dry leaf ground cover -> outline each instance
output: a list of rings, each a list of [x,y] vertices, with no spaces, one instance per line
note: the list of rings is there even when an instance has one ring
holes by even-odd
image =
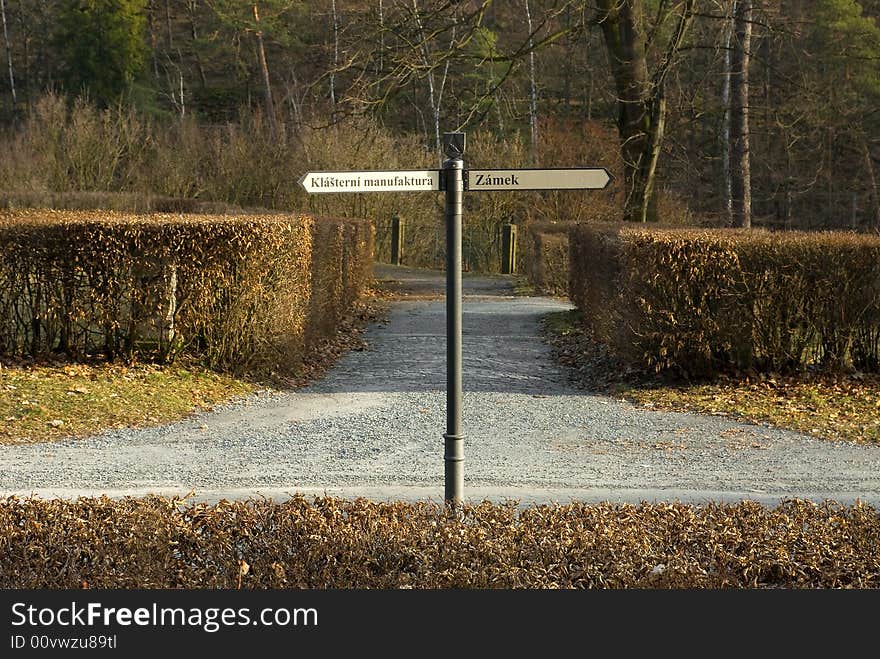
[[[0,501],[0,588],[242,588],[246,589],[363,588],[880,588],[880,515],[870,506],[787,500],[771,510],[751,501],[733,504],[547,505],[520,509],[513,503],[468,505],[456,517],[437,503],[391,503],[297,496],[279,504],[268,500],[222,501],[213,505],[155,497],[115,500],[104,497],[73,501],[8,498]]]
[[[686,382],[660,378],[656,374],[623,366],[615,360],[603,346],[592,339],[580,320],[580,311],[571,311],[548,315],[544,324],[547,340],[552,344],[556,358],[562,363],[573,368],[577,380],[587,388],[619,396],[654,409],[721,414],[752,422],[766,422],[778,427],[804,432],[820,438],[873,443],[880,443],[880,375],[863,373],[831,374],[812,372],[789,376],[745,374],[738,378],[726,377],[710,382]]]

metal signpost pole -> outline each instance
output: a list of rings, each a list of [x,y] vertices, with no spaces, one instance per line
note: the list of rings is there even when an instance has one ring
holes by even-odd
[[[469,192],[507,190],[605,189],[612,179],[610,173],[603,167],[555,168],[547,169],[501,169],[464,171],[465,134],[460,131],[443,134],[443,145],[446,158],[442,170],[342,171],[305,172],[298,181],[308,193],[347,193],[425,191],[445,190],[446,253],[447,373],[447,426],[444,435],[445,499],[448,506],[458,513],[464,498],[464,438],[461,427],[462,389],[462,211],[465,180]],[[514,265],[512,256],[509,270],[513,273]],[[511,244],[510,255],[516,252]]]
[[[464,438],[461,427],[462,383],[462,240],[463,156],[465,148],[465,133],[445,133],[443,141],[445,154],[448,158],[444,163],[446,241],[447,245],[446,262],[447,366],[447,427],[444,435],[445,491],[445,503],[454,510],[458,510],[463,502],[464,476]]]

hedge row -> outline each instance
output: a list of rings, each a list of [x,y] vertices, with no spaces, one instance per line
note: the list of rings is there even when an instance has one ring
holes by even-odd
[[[563,223],[536,223],[524,224],[521,238],[522,250],[521,264],[528,281],[537,293],[558,296],[568,296],[569,282],[569,244],[568,231],[571,225]]]
[[[552,505],[517,510],[514,504],[466,506],[460,518],[434,503],[382,503],[296,496],[282,503],[260,500],[198,504],[166,498],[50,500],[8,498],[0,502],[0,589],[139,588],[244,588],[248,589],[361,588],[880,588],[880,514],[870,506],[788,500],[771,509],[752,502],[730,504]]]
[[[610,345],[624,360],[661,370],[672,369],[688,376],[702,376],[728,370],[792,372],[816,365],[833,371],[852,368],[875,372],[880,370],[880,237],[853,234],[683,229],[649,229],[634,227],[579,225],[571,230],[570,258],[572,263],[570,295],[598,339]]]
[[[311,289],[307,338],[327,336],[333,332],[341,318],[362,293],[366,284],[372,279],[372,270],[374,259],[374,227],[370,222],[346,219],[320,218],[313,222]]]
[[[275,370],[295,366],[308,343],[329,331],[368,280],[372,249],[372,226],[364,221],[334,220],[298,215],[260,215],[226,216],[159,214],[142,215],[104,211],[39,211],[0,212],[0,354],[13,356],[61,353],[77,358],[99,355],[109,358],[121,355],[169,361],[182,354],[195,357],[212,366],[234,370]],[[332,276],[343,282],[339,287],[327,283]]]

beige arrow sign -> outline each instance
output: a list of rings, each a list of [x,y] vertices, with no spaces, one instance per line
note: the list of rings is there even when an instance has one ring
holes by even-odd
[[[543,190],[566,189],[604,189],[613,178],[605,168],[586,168],[513,169],[473,170],[466,171],[467,189],[471,191],[492,190]]]
[[[298,180],[308,193],[371,192],[440,191],[440,172],[436,170],[407,170],[405,171],[355,171],[333,172],[307,172]]]

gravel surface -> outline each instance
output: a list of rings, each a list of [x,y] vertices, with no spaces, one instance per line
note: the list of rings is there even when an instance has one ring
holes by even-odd
[[[264,496],[279,500],[295,492],[369,498],[443,501],[443,434],[445,427],[445,302],[426,297],[443,291],[443,274],[377,265],[378,277],[397,279],[418,298],[394,302],[387,320],[371,327],[366,334],[368,349],[347,354],[318,382],[294,392],[263,392],[161,428],[114,430],[88,438],[45,444],[3,447],[0,451],[0,494],[50,496],[176,494],[207,501]],[[552,298],[514,296],[509,278],[465,277],[464,366],[465,495],[470,500],[517,500],[524,504],[571,501],[731,501],[750,499],[772,504],[789,497],[880,504],[880,447],[817,440],[805,435],[731,421],[723,417],[649,411],[608,397],[587,394],[572,385],[565,370],[552,362],[549,349],[539,338],[539,317],[570,306]]]

